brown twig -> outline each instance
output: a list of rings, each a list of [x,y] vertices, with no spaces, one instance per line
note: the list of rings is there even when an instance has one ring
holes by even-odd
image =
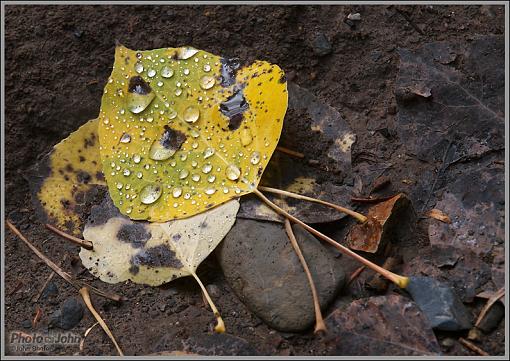
[[[32,321],[32,328],[35,329],[37,325],[37,324],[41,318],[42,314],[42,309],[38,306],[36,306],[36,312],[34,317]]]
[[[347,281],[347,286],[351,284],[354,280],[355,279],[365,270],[365,266],[360,266],[353,272],[349,278],[348,283]]]
[[[457,340],[459,340],[459,342],[467,348],[476,353],[477,353],[482,356],[490,356],[489,354],[480,348],[469,341],[461,337]]]
[[[277,146],[276,150],[280,152],[294,157],[303,159],[304,158],[304,154],[296,151],[291,150],[287,148],[281,146]]]
[[[81,239],[68,234],[58,229],[50,224],[45,224],[45,227],[63,238],[88,250],[93,250],[93,243],[90,241]]]
[[[198,276],[194,272],[190,274],[195,278],[195,279],[199,285],[213,313],[217,320],[217,324],[215,325],[214,330],[217,333],[224,333],[226,330],[224,322],[219,312],[202,282]]]
[[[397,195],[391,195],[393,196],[381,197],[374,198],[368,197],[369,198],[361,197],[351,197],[351,201],[353,202],[362,203],[377,203],[386,201],[396,196]]]
[[[349,209],[329,202],[314,198],[302,195],[287,191],[269,187],[263,186],[258,186],[259,190],[267,192],[281,195],[297,199],[303,200],[320,204],[333,208],[341,212],[349,215],[357,219],[361,223],[367,222],[367,217],[359,213]]]
[[[321,311],[320,304],[317,293],[316,287],[309,269],[305,259],[302,253],[296,238],[293,231],[289,220],[285,218],[285,229],[293,247],[299,259],[307,277],[308,281],[312,294],[313,301],[315,312],[315,316],[316,322],[315,326],[314,333],[327,332],[327,328],[324,321]]]
[[[78,290],[85,286],[89,288],[98,295],[118,302],[126,299],[121,296],[114,294],[110,294],[104,291],[98,289],[89,285],[82,281],[74,279],[70,274],[66,272],[48,258],[41,252],[30,242],[23,235],[9,220],[6,220],[6,224],[9,229],[29,247],[36,256],[40,259],[57,274],[74,287]]]
[[[487,301],[485,305],[482,309],[475,323],[475,327],[478,327],[494,303],[504,296],[505,292],[505,288],[501,288],[501,289],[494,293]]]
[[[89,291],[87,287],[82,287],[79,292],[83,299],[87,307],[92,314],[108,336],[112,341],[116,348],[120,356],[124,356],[124,355],[121,349],[109,328],[99,314],[95,309],[92,304]]]
[[[401,288],[405,288],[409,283],[409,278],[407,277],[401,276],[385,269],[359,255],[327,236],[306,224],[283,209],[275,204],[262,194],[256,187],[253,191],[262,201],[279,214],[285,217],[291,221],[300,225],[312,234],[327,242],[340,251],[350,257],[358,261],[391,281]]]

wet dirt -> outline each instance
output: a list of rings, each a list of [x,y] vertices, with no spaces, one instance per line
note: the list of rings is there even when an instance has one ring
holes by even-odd
[[[86,272],[77,258],[78,247],[65,242],[45,230],[34,213],[28,184],[21,176],[51,147],[87,121],[98,115],[103,87],[111,71],[116,40],[133,50],[190,45],[229,58],[238,58],[245,62],[261,59],[278,64],[286,73],[288,79],[311,92],[339,111],[357,137],[352,149],[353,185],[365,197],[380,176],[388,176],[392,183],[379,196],[403,191],[409,194],[418,212],[426,202],[431,209],[441,196],[424,186],[417,188],[415,174],[432,179],[441,166],[441,158],[424,161],[406,152],[405,139],[400,138],[397,131],[398,106],[395,94],[399,60],[398,48],[413,50],[433,41],[469,42],[482,35],[501,35],[504,31],[504,8],[495,6],[135,6],[5,6],[5,196],[6,216],[40,249],[57,263],[67,255],[62,267],[92,284],[126,296],[129,300],[120,305],[94,296],[94,304],[110,326],[127,355],[139,355],[182,349],[190,339],[194,345],[212,330],[214,318],[203,302],[199,286],[188,277],[156,288],[129,283],[113,285],[102,284]],[[226,353],[278,355],[325,355],[328,351],[322,339],[314,336],[312,330],[302,334],[284,334],[272,330],[251,314],[230,289],[213,254],[197,270],[205,285],[216,285],[215,301],[231,334],[245,339],[225,342],[219,337],[213,348],[205,341],[191,349],[206,353]],[[25,246],[6,230],[5,245],[5,311],[6,337],[11,330],[26,330],[27,320],[33,320],[37,305],[43,310],[38,330],[45,329],[51,314],[66,299],[76,295],[76,291],[57,276],[53,280],[59,290],[55,298],[31,301],[51,272]],[[106,336],[97,326],[87,338],[80,354],[77,346],[57,349],[46,354],[115,355],[115,350]],[[397,246],[404,259],[404,264],[429,246],[427,231],[429,220],[420,218],[417,233]],[[337,300],[327,313],[353,299],[373,295],[361,286],[372,274],[366,270]],[[492,355],[504,355],[504,326],[502,322],[494,332],[481,338],[477,345]],[[299,151],[306,151],[315,156],[328,148],[311,137],[293,143],[283,135],[284,146]],[[436,332],[443,355],[474,355],[458,343],[448,346],[442,340],[460,336]],[[339,240],[350,221],[346,219],[321,227]],[[476,261],[492,268],[493,260],[501,259],[504,247],[497,247]],[[87,311],[82,321],[72,331],[82,335],[95,321]],[[476,316],[483,304],[474,301],[466,305]],[[348,13],[361,13],[361,21],[346,20]],[[476,290],[495,289],[489,279]]]

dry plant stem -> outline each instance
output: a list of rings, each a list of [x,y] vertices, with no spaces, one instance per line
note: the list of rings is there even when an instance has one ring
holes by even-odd
[[[322,316],[321,310],[316,288],[313,279],[306,262],[293,231],[289,220],[285,218],[285,227],[287,234],[296,253],[302,265],[308,280],[311,290],[312,294],[315,313],[316,324],[315,325],[314,333],[327,332],[327,329]]]
[[[85,286],[89,287],[92,291],[98,295],[118,302],[125,298],[115,294],[110,294],[106,292],[90,286],[83,282],[75,279],[68,273],[63,270],[57,265],[49,259],[25,238],[21,232],[8,220],[6,220],[6,224],[10,230],[28,246],[36,256],[40,259],[57,274],[78,290],[82,287]]]
[[[201,288],[202,291],[217,320],[217,324],[214,328],[215,333],[224,333],[226,330],[225,325],[220,314],[212,300],[209,295],[205,287],[199,278],[195,273],[192,273],[192,275],[196,280]]]
[[[398,275],[383,268],[357,254],[346,247],[340,244],[331,238],[316,230],[290,214],[272,202],[257,189],[252,190],[262,201],[279,214],[287,218],[291,221],[300,225],[314,235],[329,243],[343,253],[355,259],[374,271],[380,274],[401,288],[405,288],[409,283],[409,279],[410,278]]]
[[[94,316],[105,332],[110,338],[114,344],[120,356],[124,356],[123,352],[115,339],[112,333],[104,321],[94,308],[91,301],[89,291],[87,287],[82,287],[79,291],[87,307],[92,314]]]
[[[93,329],[93,328],[99,324],[97,321],[96,323],[95,323],[85,331],[84,335],[80,342],[79,348],[80,352],[83,352],[84,348],[84,344],[85,340],[89,334]]]
[[[45,224],[45,227],[63,238],[68,240],[88,250],[93,250],[93,243],[90,241],[81,239],[68,234],[64,232],[49,224]]]
[[[54,270],[53,272],[52,270],[50,274],[47,278],[45,282],[42,286],[39,291],[36,295],[32,300],[33,302],[37,302],[40,298],[45,289],[49,283],[53,278],[55,274]]]
[[[490,297],[485,305],[482,309],[476,321],[475,326],[476,327],[478,327],[481,322],[484,318],[489,310],[495,302],[497,302],[500,298],[504,296],[505,292],[504,288],[499,289],[494,295]]]
[[[304,158],[304,154],[296,151],[291,150],[287,148],[281,146],[277,146],[276,150],[282,153],[284,153],[292,156],[298,158]]]
[[[469,341],[461,337],[457,340],[467,348],[476,353],[477,353],[482,356],[490,356],[489,353],[486,352],[480,348]]]
[[[278,194],[293,198],[312,202],[317,203],[328,206],[353,217],[357,219],[359,222],[363,223],[367,221],[367,217],[359,213],[341,206],[325,201],[318,199],[298,194],[278,189],[264,186],[259,186],[258,189],[266,192]]]
[[[355,279],[364,271],[365,267],[366,266],[361,266],[355,270],[351,275],[347,283],[347,285],[350,285],[354,279]]]

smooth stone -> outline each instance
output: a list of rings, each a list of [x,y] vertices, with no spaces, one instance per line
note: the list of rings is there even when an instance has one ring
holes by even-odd
[[[80,301],[75,298],[68,298],[62,305],[59,310],[55,311],[50,317],[50,325],[56,327],[66,330],[69,330],[75,327],[80,322],[83,317],[84,313],[84,306]]]
[[[449,286],[430,277],[410,277],[410,282],[406,289],[422,311],[426,315],[433,329],[447,331],[457,331],[470,329],[472,326],[472,316],[468,311],[454,290]]]
[[[315,323],[315,318],[312,295],[307,278],[282,225],[278,223],[242,219],[238,219],[217,250],[217,255],[227,281],[240,299],[251,311],[272,328],[284,332],[299,332],[309,328]],[[292,227],[314,280],[322,310],[332,301],[345,283],[345,275],[340,257],[338,258],[314,237],[299,226]]]

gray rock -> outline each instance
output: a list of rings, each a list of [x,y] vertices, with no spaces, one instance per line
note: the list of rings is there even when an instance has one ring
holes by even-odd
[[[314,53],[319,56],[324,56],[329,54],[332,52],[332,48],[331,44],[324,33],[320,32],[315,35],[312,40],[311,43],[313,50]]]
[[[272,328],[285,332],[296,332],[304,330],[312,326],[315,320],[312,296],[306,276],[282,225],[278,223],[239,219],[217,249],[218,259],[228,282],[241,300],[255,314]],[[293,226],[295,234],[316,285],[321,305],[323,309],[332,301],[345,282],[345,276],[340,259],[327,249],[316,239],[300,227]]]
[[[80,301],[75,298],[69,298],[62,304],[61,308],[53,313],[50,317],[50,325],[56,327],[66,330],[72,329],[80,322],[83,317],[84,313],[84,306]]]
[[[410,281],[409,285],[406,289],[431,323],[433,329],[447,331],[457,331],[470,329],[472,325],[472,317],[457,295],[451,287],[432,278],[428,277],[410,277]]]
[[[484,332],[484,333],[488,333],[492,332],[496,328],[497,328],[499,324],[504,317],[505,312],[505,308],[502,303],[496,302],[489,310],[478,326],[478,328]]]

